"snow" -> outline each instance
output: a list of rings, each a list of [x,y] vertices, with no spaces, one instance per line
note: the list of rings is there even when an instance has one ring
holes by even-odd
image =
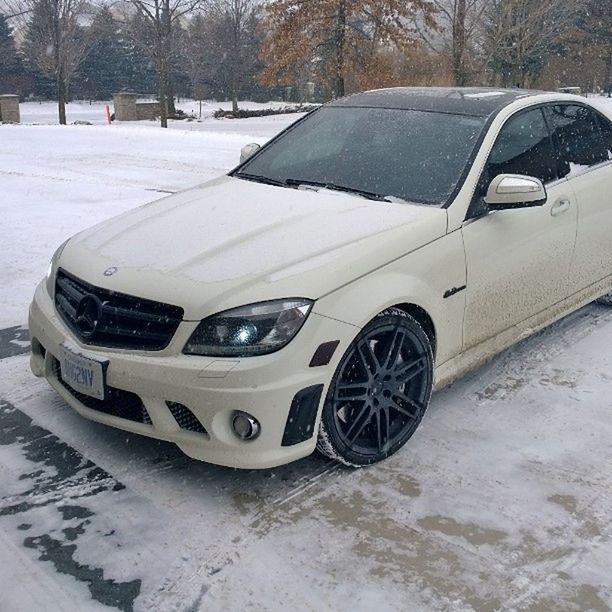
[[[241,147],[250,142],[262,143],[299,117],[297,113],[261,118],[234,120],[210,120],[200,123],[171,122],[171,130],[158,129],[152,121],[132,124],[94,125],[0,125],[0,178],[0,212],[4,237],[0,247],[0,286],[11,287],[11,292],[4,292],[0,314],[0,329],[23,323],[27,318],[27,306],[36,284],[44,275],[53,252],[66,238],[80,230],[131,208],[159,198],[166,194],[192,187],[226,172],[238,163]],[[54,106],[36,104],[39,118],[53,115]],[[34,116],[25,111],[24,120]],[[82,112],[79,116],[92,117]]]
[[[0,585],[3,609],[94,610],[119,606],[123,609],[204,610],[251,609],[262,610],[350,610],[609,609],[612,605],[612,493],[612,310],[594,303],[497,357],[494,361],[435,396],[419,430],[401,453],[374,467],[351,471],[316,455],[282,468],[257,472],[228,470],[187,459],[172,445],[118,431],[82,419],[42,381],[31,377],[27,354],[0,360]],[[73,232],[117,213],[220,174],[237,162],[241,145],[254,140],[262,143],[297,116],[180,124],[164,132],[151,124],[74,126],[0,126],[0,212],[2,219],[0,328],[25,323],[28,300],[55,247]],[[53,109],[40,106],[38,122]]]

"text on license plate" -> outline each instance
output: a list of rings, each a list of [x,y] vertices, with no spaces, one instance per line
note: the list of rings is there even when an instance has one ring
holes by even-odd
[[[105,392],[104,375],[106,362],[97,361],[75,353],[63,345],[60,349],[61,353],[60,357],[61,379],[76,391],[101,400],[105,400]]]

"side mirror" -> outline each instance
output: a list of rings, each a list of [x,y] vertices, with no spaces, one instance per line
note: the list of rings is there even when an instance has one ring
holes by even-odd
[[[547,194],[543,183],[537,178],[528,176],[509,174],[501,174],[494,178],[489,186],[485,200],[490,210],[498,210],[541,206],[547,201]]]
[[[240,163],[243,163],[253,155],[260,149],[260,145],[256,143],[251,143],[244,146],[241,150],[240,159]]]

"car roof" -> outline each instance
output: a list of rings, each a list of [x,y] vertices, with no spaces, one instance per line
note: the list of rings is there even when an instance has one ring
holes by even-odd
[[[448,113],[484,117],[489,117],[496,114],[503,108],[520,99],[545,93],[540,91],[517,89],[456,87],[428,87],[424,88],[410,87],[393,88],[374,90],[354,94],[330,102],[327,106],[346,107],[363,107],[397,109]]]

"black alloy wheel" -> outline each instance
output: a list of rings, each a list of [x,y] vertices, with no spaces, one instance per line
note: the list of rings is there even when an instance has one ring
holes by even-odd
[[[381,313],[361,331],[343,356],[330,385],[323,410],[317,447],[322,453],[347,465],[358,466],[372,464],[388,457],[401,448],[413,434],[421,420],[429,403],[433,380],[433,356],[430,340],[418,322],[403,311],[394,308]]]

